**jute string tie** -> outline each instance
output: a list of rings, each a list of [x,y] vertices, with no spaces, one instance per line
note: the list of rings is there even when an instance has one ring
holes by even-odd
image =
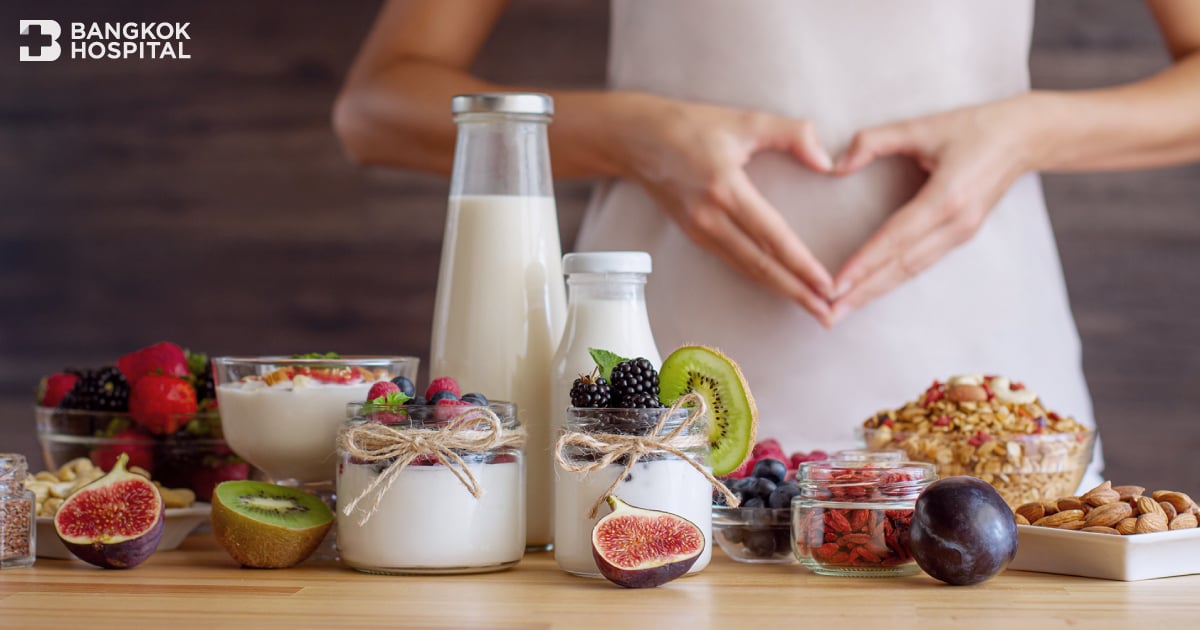
[[[714,488],[723,494],[729,507],[737,507],[741,502],[723,483],[685,451],[708,443],[706,435],[684,436],[684,432],[703,418],[706,408],[703,398],[694,392],[684,395],[662,413],[653,428],[645,435],[628,435],[624,434],[566,431],[561,434],[556,443],[554,454],[558,466],[569,472],[588,473],[606,468],[621,458],[625,458],[624,470],[596,500],[588,513],[588,518],[594,518],[600,507],[615,491],[622,480],[629,475],[634,465],[642,456],[657,452],[669,453],[685,461],[702,474]],[[570,446],[595,451],[601,456],[591,461],[573,461],[564,453]],[[663,434],[669,419],[680,409],[690,404],[688,415],[676,427]]]
[[[498,416],[486,407],[472,407],[452,420],[443,428],[400,428],[378,423],[367,423],[344,428],[339,432],[338,443],[340,449],[355,459],[367,463],[394,460],[366,489],[347,504],[342,511],[348,517],[366,497],[375,493],[371,506],[359,519],[359,524],[363,526],[378,509],[382,499],[404,469],[420,456],[431,456],[451,471],[476,500],[482,497],[484,489],[458,452],[484,452],[507,447],[519,447],[524,444],[525,434],[523,429],[505,430]]]

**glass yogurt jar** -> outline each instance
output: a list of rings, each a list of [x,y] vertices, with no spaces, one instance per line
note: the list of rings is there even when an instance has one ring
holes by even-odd
[[[936,479],[934,465],[926,463],[831,460],[801,464],[796,474],[802,493],[792,501],[792,532],[796,556],[804,566],[819,574],[846,576],[890,576],[915,574],[919,569],[908,550],[908,537],[916,499],[922,490]]]
[[[339,433],[337,479],[337,545],[342,563],[363,572],[386,574],[426,574],[477,573],[502,570],[517,565],[525,550],[525,501],[523,435],[513,403],[494,401],[486,407],[458,407],[449,415],[446,407],[348,404],[348,420]]]
[[[692,521],[704,534],[706,546],[688,573],[695,573],[708,566],[712,551],[712,484],[690,461],[665,451],[655,450],[640,455],[630,469],[626,469],[631,454],[622,454],[609,465],[600,466],[604,453],[596,449],[560,442],[558,469],[554,482],[554,558],[564,571],[578,576],[601,577],[593,557],[591,534],[597,521],[611,511],[603,499],[607,490],[620,479],[612,493],[626,503],[641,508],[671,513]],[[603,441],[605,435],[650,436],[667,409],[608,409],[568,408],[563,434],[580,434]],[[707,428],[703,422],[693,422],[682,429],[677,438],[680,450],[704,469],[708,470]],[[667,418],[659,434],[668,433],[688,421],[690,410],[681,407]]]

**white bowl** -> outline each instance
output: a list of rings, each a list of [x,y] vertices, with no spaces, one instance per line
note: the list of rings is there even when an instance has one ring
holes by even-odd
[[[170,508],[165,511],[164,529],[156,551],[167,551],[176,549],[190,533],[200,525],[210,519],[211,504],[198,502],[187,508]],[[56,534],[52,517],[37,517],[36,554],[38,558],[71,559],[76,558],[63,544]]]
[[[1200,528],[1132,535],[1117,535],[1018,525],[1019,540],[1017,557],[1008,565],[1009,569],[1052,573],[1124,581],[1131,581],[1200,573]]]

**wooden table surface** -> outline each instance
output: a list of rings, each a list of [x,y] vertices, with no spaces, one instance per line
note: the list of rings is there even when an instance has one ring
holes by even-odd
[[[795,565],[752,565],[736,563],[718,552],[705,572],[654,589],[625,590],[604,581],[572,577],[560,571],[549,553],[530,554],[513,570],[493,574],[431,577],[366,575],[331,563],[310,562],[289,570],[240,569],[207,535],[194,535],[176,551],[158,553],[134,570],[106,571],[75,561],[39,559],[34,568],[0,571],[0,627],[242,628],[256,627],[587,628],[773,629],[778,628],[1024,628],[1077,627],[1081,628],[1174,627],[1175,621],[1194,623],[1200,616],[1200,575],[1129,583],[1010,571],[975,587],[947,587],[924,575],[905,578],[841,578],[816,576]]]

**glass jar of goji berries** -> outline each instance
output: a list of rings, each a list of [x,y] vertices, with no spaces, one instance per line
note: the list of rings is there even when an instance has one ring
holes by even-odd
[[[806,567],[819,574],[847,576],[888,576],[913,574],[919,571],[909,551],[909,530],[916,498],[927,485],[937,478],[933,464],[914,462],[858,462],[842,460],[803,463],[796,472],[801,492],[793,501],[792,530],[797,558]]]

